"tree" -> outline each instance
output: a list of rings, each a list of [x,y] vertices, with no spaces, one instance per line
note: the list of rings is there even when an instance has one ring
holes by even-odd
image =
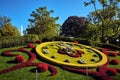
[[[118,19],[119,19],[119,15],[118,15],[120,11],[119,10],[118,4],[120,1],[118,0],[99,0],[97,1],[101,4],[102,8],[101,9],[97,9],[96,6],[96,0],[90,0],[90,2],[85,2],[85,6],[87,6],[91,4],[93,4],[94,10],[96,10],[92,12],[89,16],[89,20],[91,20],[92,24],[96,25],[99,29],[98,28],[99,36],[100,38],[103,43],[105,43],[112,37],[118,35],[118,34],[120,31],[120,25],[118,25],[120,22]],[[117,26],[116,24],[117,22]]]
[[[57,21],[59,17],[56,17],[54,18],[49,15],[55,11],[52,10],[48,11],[46,7],[41,7],[37,9],[35,10],[37,11],[33,11],[31,14],[32,18],[30,19],[29,20],[30,24],[26,30],[28,34],[35,34],[43,36],[43,35],[46,36],[52,36],[57,35],[59,24],[56,24],[56,20]]]
[[[20,35],[20,34],[17,28],[12,25],[11,23],[11,19],[5,16],[0,16],[0,36],[16,36]]]
[[[84,37],[85,32],[86,28],[86,24],[87,22],[85,18],[85,17],[72,16],[68,17],[68,18],[63,24],[61,27],[61,35],[67,36],[72,37],[70,36],[75,37]]]
[[[4,25],[1,31],[1,36],[19,36],[20,34],[17,28],[12,26],[11,24],[7,24],[5,25]]]
[[[5,16],[0,16],[0,30],[1,30],[3,26],[10,23],[11,19]]]

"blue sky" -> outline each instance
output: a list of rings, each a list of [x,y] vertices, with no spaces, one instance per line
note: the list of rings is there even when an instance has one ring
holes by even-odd
[[[85,1],[90,1],[88,0],[0,0],[0,16],[6,16],[10,18],[11,18],[12,22],[12,24],[18,28],[20,31],[20,26],[23,25],[25,31],[25,28],[26,30],[28,23],[29,25],[28,19],[32,17],[30,16],[31,12],[39,7],[41,7],[46,6],[48,10],[54,10],[54,13],[50,16],[57,17],[58,15],[59,19],[57,22],[58,23],[62,25],[65,20],[70,16],[77,16],[86,17],[89,13],[89,12],[93,11],[93,6],[85,7],[84,4]]]

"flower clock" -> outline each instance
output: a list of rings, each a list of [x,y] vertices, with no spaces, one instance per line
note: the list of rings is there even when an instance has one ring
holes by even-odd
[[[2,55],[4,56],[8,56],[15,57],[14,60],[18,64],[14,66],[7,69],[2,70],[1,69],[0,74],[4,74],[12,71],[26,67],[32,66],[36,66],[36,69],[40,72],[44,72],[48,70],[52,73],[51,74],[47,76],[52,76],[57,74],[58,71],[57,70],[53,65],[53,64],[58,65],[62,68],[67,70],[72,71],[77,73],[86,75],[86,73],[87,71],[88,75],[93,77],[94,75],[94,78],[98,78],[101,80],[114,80],[109,76],[117,76],[120,71],[120,69],[116,68],[112,68],[108,66],[109,64],[112,65],[117,65],[119,64],[119,60],[116,59],[116,56],[119,56],[119,53],[117,52],[110,51],[110,49],[101,48],[97,49],[96,49],[92,47],[80,44],[77,41],[73,42],[53,41],[55,42],[44,42],[42,43],[39,41],[40,44],[35,47],[35,45],[31,43],[26,46],[29,48],[37,50],[35,51],[29,51],[27,50],[23,47],[16,50],[8,50],[4,51]],[[43,59],[45,60],[42,60],[50,63],[48,64],[49,63],[34,62],[37,57],[37,55],[35,54],[37,54]],[[22,52],[28,55],[30,59],[26,60],[25,57],[19,54],[14,54],[11,52]],[[114,57],[114,58],[110,60],[109,57],[110,56]],[[93,68],[97,70],[93,70],[90,68]],[[88,68],[88,72],[87,70],[86,72],[86,68]],[[38,43],[38,41],[35,42]],[[52,63],[52,65],[49,64]]]
[[[54,42],[48,42],[42,43],[36,47],[36,50],[39,55],[45,59],[52,62],[53,63],[57,63],[55,64],[62,65],[72,67],[77,67],[82,68],[80,67],[85,68],[86,66],[90,68],[91,68],[100,66],[106,63],[107,62],[107,58],[106,55],[101,52],[100,51],[89,46],[87,46],[80,44],[71,42],[67,42],[58,41]]]

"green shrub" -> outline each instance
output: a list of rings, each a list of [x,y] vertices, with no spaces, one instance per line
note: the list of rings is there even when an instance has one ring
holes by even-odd
[[[32,43],[36,41],[36,40],[40,40],[39,39],[38,35],[30,34],[29,35],[25,35],[24,38],[26,43]]]

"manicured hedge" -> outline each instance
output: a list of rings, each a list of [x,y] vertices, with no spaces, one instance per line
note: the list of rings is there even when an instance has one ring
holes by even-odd
[[[64,41],[71,42],[78,41],[78,43],[87,45],[91,45],[90,41],[86,39],[80,38],[73,38],[60,36],[53,36],[55,37],[48,38],[44,38],[43,37],[42,42],[53,41]]]
[[[116,45],[112,44],[109,44],[101,43],[96,45],[103,48],[107,48],[115,50],[113,49],[117,50],[120,50],[120,47]]]
[[[28,43],[33,43],[39,40],[38,35],[26,35],[24,36],[10,36],[4,37],[0,37],[0,48],[5,48],[18,46],[22,46],[27,44]]]
[[[10,36],[6,37],[0,37],[0,48],[12,47],[16,46],[25,45],[26,44],[25,41],[24,37],[20,36]]]
[[[91,45],[90,41],[86,39],[80,38],[73,38],[60,36],[48,37],[43,37],[45,38],[38,36],[40,35],[28,34],[30,35],[18,36],[14,36],[0,37],[0,48],[5,48],[10,47],[21,46],[26,45],[28,43],[38,43],[52,41],[63,41],[72,42],[76,41],[81,44],[87,45]]]

